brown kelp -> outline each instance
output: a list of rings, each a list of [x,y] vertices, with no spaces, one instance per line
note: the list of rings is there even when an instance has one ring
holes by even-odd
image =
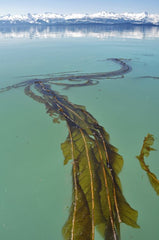
[[[37,92],[41,95],[37,95],[32,91],[30,86],[25,87],[25,94],[37,101],[44,104],[48,114],[57,120],[65,120],[67,124],[69,132],[67,139],[61,146],[65,159],[64,163],[67,164],[69,160],[73,160],[73,201],[68,220],[63,229],[63,234],[65,239],[94,239],[94,227],[99,225],[101,230],[106,237],[106,239],[120,239],[120,222],[123,222],[134,227],[138,227],[136,222],[137,218],[137,212],[131,208],[124,198],[121,188],[121,184],[118,175],[121,170],[123,163],[122,157],[117,153],[117,149],[109,143],[109,136],[102,126],[100,126],[93,116],[89,113],[88,113],[84,107],[70,103],[66,97],[60,95],[51,89],[50,85],[37,81],[33,84]]]
[[[144,158],[149,156],[150,152],[150,151],[154,151],[156,149],[152,148],[152,146],[154,143],[154,136],[152,134],[148,134],[145,138],[143,142],[143,145],[141,149],[140,154],[137,158],[139,160],[141,167],[144,171],[146,171],[148,178],[152,186],[158,195],[159,195],[159,181],[154,173],[151,172],[148,165],[146,165]]]
[[[42,82],[51,84],[64,86],[67,89],[71,87],[84,86],[89,86],[97,84],[100,79],[112,78],[113,77],[122,76],[125,74],[129,73],[132,69],[123,59],[115,58],[110,58],[106,60],[112,61],[120,66],[120,69],[114,71],[108,72],[101,72],[86,74],[75,74],[69,73],[71,74],[66,73],[60,74],[62,75],[57,74],[51,75],[43,75],[37,76],[39,75],[27,76],[30,78],[30,77],[34,77],[36,76],[36,78],[31,78],[31,79],[3,88],[0,89],[0,93],[7,91],[11,89],[23,87],[34,84],[34,82],[41,80]],[[66,79],[70,83],[68,84],[64,83],[61,81],[66,81]],[[82,83],[77,83],[79,82],[84,82]]]
[[[136,210],[132,209],[124,197],[118,175],[122,168],[123,164],[123,158],[118,154],[118,150],[110,144],[109,135],[102,126],[100,126],[94,117],[90,113],[86,111],[85,107],[71,103],[66,96],[61,95],[51,88],[51,84],[60,84],[66,88],[71,87],[97,84],[99,79],[121,75],[130,71],[131,67],[126,64],[123,60],[117,59],[110,59],[120,64],[121,69],[113,72],[105,73],[99,73],[70,75],[65,75],[54,77],[50,77],[43,79],[32,79],[0,90],[2,92],[19,87],[25,87],[25,94],[40,103],[44,104],[47,112],[52,117],[54,122],[66,121],[68,129],[68,135],[65,141],[61,146],[65,160],[64,163],[65,164],[72,160],[73,194],[73,198],[69,216],[63,228],[63,235],[66,240],[95,240],[95,226],[100,232],[105,240],[115,240],[120,239],[120,223],[122,222],[133,227],[138,228],[137,219],[138,214]],[[72,83],[61,83],[60,80],[67,80]],[[85,83],[80,83],[82,79]]]

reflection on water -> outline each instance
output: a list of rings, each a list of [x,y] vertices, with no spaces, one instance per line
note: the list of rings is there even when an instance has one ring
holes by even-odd
[[[159,27],[155,26],[145,26],[123,25],[106,25],[108,26],[102,25],[92,24],[90,25],[84,25],[54,26],[28,26],[30,25],[24,26],[17,25],[15,26],[0,26],[0,38],[31,38],[29,39],[38,38],[65,38],[72,37],[76,38],[87,37],[92,37],[104,39],[111,38],[127,38],[136,39],[155,38],[159,38]]]

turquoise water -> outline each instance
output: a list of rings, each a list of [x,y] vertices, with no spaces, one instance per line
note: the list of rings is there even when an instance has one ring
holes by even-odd
[[[134,32],[128,39],[128,32],[124,33],[115,29],[116,35],[112,29],[107,32],[110,37],[99,37],[101,32],[97,29],[94,35],[64,34],[59,35],[51,33],[49,36],[28,38],[24,36],[20,37],[17,33],[11,35],[4,33],[0,35],[0,86],[4,87],[29,79],[25,76],[37,74],[59,73],[77,71],[81,73],[88,73],[115,70],[119,68],[115,63],[105,60],[109,58],[121,58],[128,59],[133,71],[121,78],[100,80],[98,85],[73,88],[65,90],[61,87],[54,86],[61,94],[67,95],[71,102],[86,106],[87,110],[94,116],[110,135],[111,143],[119,149],[119,153],[124,157],[124,167],[120,174],[124,195],[131,206],[139,211],[138,223],[141,229],[134,229],[121,223],[121,240],[133,239],[138,240],[159,239],[158,223],[159,219],[159,198],[151,187],[145,172],[141,169],[138,161],[135,156],[139,154],[144,137],[149,133],[153,134],[155,138],[154,146],[158,151],[152,152],[146,161],[149,165],[151,170],[159,177],[159,130],[158,126],[159,120],[159,79],[150,77],[140,78],[142,76],[148,76],[159,77],[158,61],[159,57],[159,41],[157,33],[140,38],[134,36],[140,36],[139,31]],[[68,216],[72,193],[71,164],[63,166],[63,157],[60,145],[65,141],[68,131],[65,123],[53,124],[43,105],[35,102],[24,94],[24,88],[17,88],[0,94],[0,150],[1,154],[0,181],[0,238],[4,240],[41,240],[62,239],[61,230]],[[97,233],[96,240],[102,239]]]

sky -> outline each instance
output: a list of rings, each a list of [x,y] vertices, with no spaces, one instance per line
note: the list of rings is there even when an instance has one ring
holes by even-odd
[[[159,0],[78,0],[80,1],[74,0],[0,0],[0,15],[9,14],[7,13],[16,14],[39,13],[49,12],[66,14],[71,13],[95,13],[101,11],[111,11],[116,13],[127,12],[142,12],[146,11],[150,13],[158,13],[159,15]]]

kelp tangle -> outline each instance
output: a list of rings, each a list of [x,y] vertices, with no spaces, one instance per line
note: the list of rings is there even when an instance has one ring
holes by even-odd
[[[69,87],[80,86],[80,83],[72,83],[74,81],[87,80],[83,85],[90,85],[97,84],[97,80],[115,76],[122,75],[132,70],[123,60],[117,59],[110,59],[119,64],[122,68],[114,72],[104,73],[96,73],[81,75],[67,75],[55,77],[49,77],[42,80],[37,79],[33,79],[5,88],[1,89],[1,93],[13,88],[21,87],[25,87],[25,94],[40,103],[44,104],[47,112],[53,118],[53,122],[65,121],[68,128],[68,135],[65,141],[61,146],[65,160],[63,164],[67,164],[70,160],[72,163],[73,192],[73,198],[69,216],[63,228],[63,235],[66,240],[95,240],[95,226],[99,231],[105,240],[120,240],[120,223],[122,222],[135,228],[139,227],[136,222],[138,214],[137,211],[130,207],[122,192],[121,183],[118,175],[122,168],[123,164],[123,158],[118,154],[118,150],[109,143],[109,135],[105,130],[90,113],[86,111],[85,107],[70,103],[66,97],[51,89],[51,84],[60,84],[66,88]],[[60,83],[61,80],[70,80],[72,84],[66,83]]]
[[[140,154],[137,158],[139,160],[141,167],[147,174],[149,180],[152,186],[158,195],[159,195],[159,181],[154,173],[151,172],[148,165],[146,165],[144,158],[149,156],[150,155],[150,151],[155,151],[155,149],[151,147],[154,143],[154,136],[152,134],[148,134],[145,138],[143,142],[143,145],[141,149]]]
[[[71,74],[64,73],[60,75],[58,74],[51,75],[51,74],[42,75],[38,75],[26,76],[27,77],[37,77],[32,79],[31,79],[9,86],[0,89],[0,93],[7,91],[14,88],[24,87],[30,85],[30,86],[34,84],[34,82],[41,80],[44,83],[48,83],[56,85],[64,86],[66,90],[67,89],[72,87],[76,87],[89,86],[98,84],[98,80],[108,78],[112,78],[118,76],[123,76],[128,73],[132,70],[131,66],[128,65],[123,59],[113,58],[109,58],[108,61],[112,61],[120,66],[120,69],[118,70],[113,71],[109,72],[101,72],[86,74]],[[63,81],[67,81],[66,80],[70,83],[63,83]],[[77,82],[82,82],[85,81],[84,83],[79,83]]]

